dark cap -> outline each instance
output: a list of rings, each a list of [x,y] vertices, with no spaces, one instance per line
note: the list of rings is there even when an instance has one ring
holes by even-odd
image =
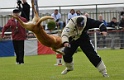
[[[13,11],[13,13],[20,13],[20,10],[17,8],[16,7]]]
[[[78,17],[76,21],[77,23],[78,28],[79,27],[83,27],[84,25],[84,18],[82,17]]]

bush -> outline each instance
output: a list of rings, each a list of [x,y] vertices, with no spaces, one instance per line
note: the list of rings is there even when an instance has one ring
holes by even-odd
[[[48,29],[50,30],[54,30],[56,26],[56,22],[54,20],[50,20],[47,24]]]

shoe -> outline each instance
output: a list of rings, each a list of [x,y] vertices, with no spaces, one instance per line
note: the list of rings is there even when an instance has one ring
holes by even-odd
[[[103,47],[106,49],[108,47]]]
[[[73,71],[73,67],[72,69],[67,69],[67,68],[61,72],[62,75],[66,74],[71,71]]]
[[[24,65],[24,62],[19,62],[19,65]]]
[[[14,63],[18,65],[20,63],[18,62]]]
[[[111,48],[111,50],[115,50],[115,48]]]
[[[106,73],[107,74],[103,74],[103,77],[108,77],[110,76]]]
[[[65,71],[64,69],[61,73],[62,75],[66,74],[71,71],[73,71],[74,68],[73,63],[74,62],[70,63],[66,63],[65,61],[65,67],[66,65]]]
[[[123,47],[120,47],[120,49],[124,49]]]

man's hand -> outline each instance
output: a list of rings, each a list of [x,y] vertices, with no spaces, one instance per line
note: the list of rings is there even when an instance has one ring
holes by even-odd
[[[64,43],[64,47],[71,47],[69,43]]]
[[[103,31],[104,32],[100,32],[103,36],[107,36],[107,32]]]

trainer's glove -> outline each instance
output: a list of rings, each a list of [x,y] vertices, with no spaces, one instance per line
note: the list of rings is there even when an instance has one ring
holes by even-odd
[[[65,48],[66,47],[71,47],[69,43],[67,42],[63,44]]]

